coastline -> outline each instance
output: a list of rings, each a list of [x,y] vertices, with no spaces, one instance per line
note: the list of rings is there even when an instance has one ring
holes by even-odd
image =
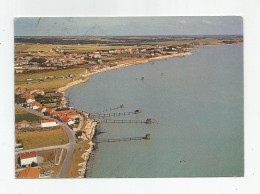
[[[59,92],[63,94],[61,103],[63,107],[66,107],[67,105],[67,101],[65,93],[67,90],[75,86],[86,82],[89,81],[91,76],[96,74],[104,72],[122,68],[134,65],[137,65],[155,61],[158,60],[176,57],[178,57],[192,55],[192,52],[188,51],[189,52],[180,53],[176,53],[169,55],[160,56],[152,58],[146,59],[141,59],[131,63],[123,63],[116,66],[103,68],[92,72],[88,72],[87,70],[80,76],[84,77],[79,80],[73,81],[64,86],[57,89],[57,92]]]
[[[81,76],[84,77],[79,80],[73,81],[64,86],[57,89],[57,92],[59,92],[63,94],[61,102],[61,104],[64,108],[65,107],[67,106],[67,101],[65,93],[66,91],[67,90],[79,84],[85,83],[85,82],[89,81],[90,77],[88,76],[88,72],[86,69],[85,71],[82,75],[81,73]],[[85,80],[84,78],[85,76]]]
[[[82,166],[81,167],[78,171],[80,175],[78,178],[84,178],[86,172],[87,166],[88,161],[93,151],[93,148],[95,144],[92,140],[95,134],[97,124],[98,123],[92,120],[93,119],[88,119],[87,124],[84,128],[83,131],[86,133],[87,137],[87,143],[89,146],[89,147],[86,151],[85,149],[85,153],[83,153],[81,157],[83,158],[84,162],[78,164],[78,166]]]
[[[192,52],[185,52],[183,53],[175,53],[171,55],[166,55],[152,58],[148,59],[138,60],[134,62],[130,63],[123,63],[116,66],[103,68],[99,70],[97,70],[93,72],[89,72],[86,70],[82,75],[81,73],[82,78],[78,80],[74,81],[71,82],[64,86],[60,88],[58,88],[57,92],[59,92],[63,94],[61,104],[63,107],[67,107],[67,101],[65,93],[65,91],[79,84],[85,83],[85,82],[89,81],[91,76],[100,73],[125,67],[131,66],[134,65],[142,64],[162,59],[184,56],[192,55]],[[79,178],[84,178],[87,167],[87,164],[90,157],[93,151],[93,148],[95,144],[92,140],[96,131],[97,122],[96,122],[88,117],[88,113],[84,113],[84,118],[82,122],[86,121],[88,123],[83,127],[82,131],[84,131],[88,140],[86,142],[89,146],[89,148],[85,150],[81,157],[84,161],[78,164],[79,168],[80,166],[82,168],[78,169],[79,175],[78,179]]]
[[[182,53],[175,53],[171,55],[167,55],[161,56],[156,57],[147,59],[139,60],[136,61],[131,63],[123,63],[116,66],[103,68],[99,70],[93,71],[95,72],[88,73],[88,76],[94,75],[100,73],[112,70],[119,69],[124,67],[128,67],[129,66],[142,64],[155,61],[158,60],[170,58],[177,57],[192,55],[192,52],[186,52]]]
[[[178,57],[191,55],[194,54],[190,51],[182,53],[173,53],[175,54],[161,56],[147,59],[142,59],[129,63],[122,63],[115,66],[103,68],[98,70],[94,70],[93,72],[90,72],[86,70],[85,72],[81,74],[82,78],[78,80],[70,82],[69,84],[58,89],[57,91],[62,93],[63,94],[62,101],[62,106],[66,107],[67,106],[67,102],[66,98],[65,91],[71,88],[72,87],[82,83],[84,83],[90,80],[91,76],[100,73],[112,70],[114,70],[134,65],[142,64],[158,60],[176,57]],[[78,166],[81,167],[78,171],[79,173],[79,177],[77,178],[84,178],[85,176],[86,171],[88,163],[90,157],[93,152],[93,148],[95,144],[92,140],[96,131],[96,127],[97,123],[92,119],[88,118],[88,113],[84,113],[83,123],[86,119],[89,124],[85,126],[81,130],[85,132],[88,140],[86,142],[89,146],[89,148],[85,150],[81,157],[84,161],[84,162],[79,163]],[[219,46],[217,45],[205,45],[208,46]],[[192,49],[196,49],[198,48],[194,48]]]

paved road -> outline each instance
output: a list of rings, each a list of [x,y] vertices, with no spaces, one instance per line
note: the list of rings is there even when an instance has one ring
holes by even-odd
[[[27,152],[31,152],[36,151],[34,152],[41,151],[42,151],[54,149],[63,148],[67,149],[67,148],[69,144],[68,142],[68,144],[60,145],[52,146],[37,148],[26,150],[24,150],[16,151],[15,154],[16,155]]]
[[[32,151],[40,151],[52,149],[59,148],[63,148],[67,149],[67,153],[64,160],[59,173],[58,176],[60,178],[66,178],[66,175],[69,165],[71,159],[73,154],[75,141],[73,131],[65,124],[55,119],[56,122],[64,129],[67,134],[69,141],[69,143],[64,145],[52,146],[45,147],[28,150],[16,152],[16,154],[21,153]],[[46,119],[52,119],[52,118],[48,116],[44,116],[44,115],[32,109],[24,108],[20,106],[16,105],[14,106],[16,106],[23,109],[24,110],[31,113],[42,117]]]

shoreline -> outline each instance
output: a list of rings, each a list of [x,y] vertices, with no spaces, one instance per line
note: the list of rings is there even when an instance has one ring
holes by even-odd
[[[78,166],[82,166],[81,167],[78,171],[80,176],[77,178],[84,178],[86,173],[88,161],[90,157],[93,152],[93,148],[95,144],[92,140],[95,134],[96,130],[97,122],[96,122],[91,119],[87,118],[87,124],[84,128],[83,130],[86,134],[87,138],[88,138],[87,143],[89,146],[89,148],[80,156],[83,158],[84,162],[78,164]]]
[[[88,70],[87,70],[82,74],[81,75],[82,78],[78,80],[74,81],[71,82],[64,86],[57,89],[57,92],[59,92],[63,94],[61,104],[63,107],[67,107],[68,102],[66,98],[65,92],[69,89],[75,86],[80,84],[85,83],[90,80],[91,76],[100,73],[104,72],[118,69],[134,65],[137,65],[155,61],[158,60],[170,58],[177,57],[192,55],[192,52],[188,51],[189,52],[177,53],[176,53],[169,55],[160,56],[152,58],[140,60],[130,63],[123,63],[112,67],[108,67],[97,70],[93,72],[88,72]],[[78,164],[81,168],[78,170],[79,174],[79,178],[84,178],[87,168],[88,162],[90,157],[93,152],[93,148],[95,144],[92,140],[95,134],[96,130],[97,122],[96,122],[92,119],[88,118],[88,113],[84,115],[83,123],[86,118],[87,122],[87,125],[81,130],[86,133],[88,140],[86,141],[89,146],[90,146],[89,149],[85,150],[81,157],[85,161]]]
[[[84,79],[82,78],[78,80],[74,81],[71,82],[64,86],[57,89],[57,92],[59,92],[63,94],[61,102],[61,106],[66,107],[67,105],[67,101],[65,93],[67,90],[75,86],[86,82],[90,80],[90,77],[88,76],[88,72],[86,69],[85,71],[81,76],[86,78]]]
[[[187,56],[192,55],[192,52],[188,51],[189,52],[180,53],[176,53],[169,55],[165,55],[152,58],[140,60],[138,60],[134,62],[128,63],[124,63],[111,67],[101,68],[103,69],[97,70],[88,74],[88,76],[90,76],[100,73],[108,71],[122,68],[134,65],[136,65],[152,62],[158,60],[170,58],[176,57]]]
[[[81,74],[82,77],[85,77],[85,79],[81,78],[80,80],[73,81],[66,85],[58,89],[57,91],[62,93],[63,94],[62,101],[62,106],[66,107],[67,106],[67,102],[66,98],[65,91],[79,84],[84,83],[85,83],[90,80],[91,76],[100,73],[104,72],[118,69],[134,65],[137,65],[152,62],[158,60],[176,57],[188,56],[194,54],[190,51],[186,51],[188,52],[179,53],[175,53],[170,55],[165,55],[147,59],[142,59],[129,63],[122,63],[115,66],[103,68],[98,70],[94,70],[93,72],[88,72],[86,69],[85,73]],[[92,140],[96,131],[97,122],[96,122],[92,119],[88,118],[88,113],[86,113],[84,118],[88,120],[88,122],[95,123],[95,125],[90,125],[92,126],[87,127],[87,124],[84,128],[83,131],[89,131],[88,143],[90,146],[90,148],[86,150],[85,151],[81,156],[84,160],[85,161],[77,165],[83,167],[77,171],[79,171],[79,177],[77,178],[86,178],[85,175],[87,168],[88,162],[90,157],[93,152],[93,148],[95,144]],[[219,45],[203,45],[206,46],[221,46]],[[188,48],[191,49],[196,49],[199,47],[194,47],[196,48]],[[226,45],[228,44],[224,44],[222,45]]]
[[[141,59],[134,62],[128,63],[123,63],[112,67],[108,67],[97,70],[95,70],[92,72],[88,72],[88,70],[84,70],[86,71],[80,75],[86,79],[82,78],[80,80],[76,80],[71,82],[64,86],[57,89],[57,92],[59,92],[63,94],[61,104],[64,107],[68,106],[67,105],[67,101],[65,93],[67,90],[75,86],[80,84],[85,83],[90,80],[91,76],[96,74],[118,69],[130,66],[142,64],[152,62],[158,60],[176,57],[188,56],[193,54],[192,52],[188,51],[189,52],[180,53],[176,53],[169,55],[160,56],[152,58],[146,59]]]

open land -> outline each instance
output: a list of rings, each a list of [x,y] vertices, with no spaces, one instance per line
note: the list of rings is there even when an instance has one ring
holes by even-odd
[[[61,127],[57,127],[54,129],[45,130],[39,129],[34,130],[30,129],[25,131],[26,130],[17,130],[15,134],[17,140],[22,140],[24,146],[24,150],[27,150],[35,148],[39,148],[49,146],[60,145],[68,143],[68,138],[66,134],[62,128]]]
[[[44,114],[47,109],[60,114],[59,117],[48,114],[48,116],[59,120],[62,125],[51,129],[33,128],[16,129],[16,140],[22,140],[24,150],[49,146],[67,144],[74,154],[65,158],[66,153],[72,153],[64,149],[61,159],[65,162],[60,164],[55,168],[53,177],[83,177],[86,170],[87,161],[91,154],[94,143],[91,141],[94,136],[97,123],[88,117],[88,113],[73,109],[74,113],[78,117],[72,116],[69,118],[67,103],[64,94],[67,89],[81,83],[88,81],[91,75],[102,72],[161,59],[188,55],[192,54],[189,49],[199,46],[210,45],[243,44],[243,37],[239,36],[198,36],[176,37],[170,36],[152,37],[15,37],[15,90],[16,88],[15,102],[21,106],[31,109],[39,109],[41,111],[37,114],[17,108],[15,110],[16,123],[25,120],[29,122],[39,122],[43,119],[39,115]],[[74,141],[67,137],[73,135]],[[47,167],[40,172],[43,173],[49,168]],[[53,156],[53,152],[50,152],[48,157]],[[61,176],[60,171],[65,175]],[[42,94],[38,91],[42,89]],[[35,89],[38,90],[35,95]],[[36,102],[41,105],[35,105]]]

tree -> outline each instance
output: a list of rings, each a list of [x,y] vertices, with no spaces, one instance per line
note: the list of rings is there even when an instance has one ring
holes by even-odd
[[[31,167],[35,167],[39,165],[35,162],[32,162],[31,165]]]

